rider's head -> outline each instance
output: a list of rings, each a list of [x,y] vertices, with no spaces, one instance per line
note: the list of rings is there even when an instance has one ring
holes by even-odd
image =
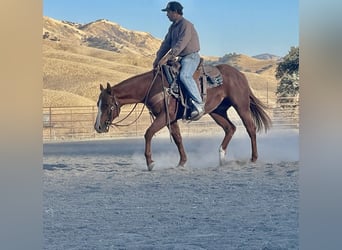
[[[166,12],[170,11],[178,13],[179,15],[183,15],[183,7],[179,2],[175,1],[172,1],[168,3],[165,9],[162,9],[162,11],[168,11]]]

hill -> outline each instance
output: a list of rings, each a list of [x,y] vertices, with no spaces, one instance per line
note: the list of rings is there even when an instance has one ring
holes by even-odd
[[[229,54],[223,55],[225,56],[219,58],[215,61],[210,61],[213,65],[222,63],[231,65],[235,67],[241,71],[254,73],[261,74],[269,74],[269,73],[273,74],[273,70],[275,70],[277,65],[277,60],[271,59],[265,60],[267,59],[259,59],[245,55],[241,54],[231,53]]]
[[[48,17],[43,17],[43,89],[55,90],[78,95],[91,101],[97,101],[99,84],[107,82],[117,83],[133,75],[141,73],[150,69],[153,61],[155,52],[160,45],[160,40],[153,38],[149,33],[130,31],[123,28],[119,25],[105,20],[99,20],[85,25],[69,22],[56,20]],[[52,102],[45,96],[43,91],[43,106],[52,105]],[[65,105],[62,101],[66,98],[54,98],[60,103],[53,103],[53,106],[63,106]]]
[[[46,107],[52,107],[71,106],[95,106],[96,102],[81,96],[77,95],[64,91],[50,90],[44,89],[43,92],[43,103],[44,103]]]
[[[102,19],[86,24],[80,24],[67,21],[60,21],[47,17],[43,17],[43,49],[43,106],[51,106],[82,105],[96,104],[99,92],[99,84],[109,82],[115,84],[134,75],[142,73],[150,70],[156,52],[160,45],[161,41],[146,32],[128,30],[113,22]],[[274,93],[276,88],[275,70],[278,60],[270,59],[259,59],[237,54],[229,54],[219,57],[203,56],[205,63],[212,64],[226,63],[232,65],[246,74],[252,88],[257,92],[257,96],[263,98],[267,96],[267,91]]]
[[[161,41],[155,38],[147,32],[133,31],[125,29],[118,24],[104,19],[97,20],[93,22],[84,25],[65,21],[61,21],[47,17],[43,17],[43,39],[53,41],[64,43],[70,43],[74,45],[79,45],[101,49],[121,53],[130,53],[139,55],[150,56],[154,55],[157,49],[159,48]]]
[[[254,58],[262,60],[274,60],[278,61],[282,59],[280,56],[273,55],[268,53],[262,53],[264,54],[260,54],[252,57]]]

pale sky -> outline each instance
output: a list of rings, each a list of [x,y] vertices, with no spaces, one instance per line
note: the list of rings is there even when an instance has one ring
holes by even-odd
[[[264,53],[268,53],[284,57],[289,51],[291,47],[299,45],[299,0],[183,0],[179,1],[183,6],[184,17],[194,24],[199,34],[201,46],[200,54],[208,56],[222,56],[232,52],[252,56]],[[161,9],[166,6],[168,1],[161,0],[48,0],[43,0],[43,15],[60,20],[70,21],[85,24],[100,19],[107,19],[131,30],[147,32],[157,38],[163,39],[171,23]]]

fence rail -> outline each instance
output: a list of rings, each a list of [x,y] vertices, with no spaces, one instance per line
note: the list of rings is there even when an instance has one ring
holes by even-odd
[[[43,141],[66,140],[73,140],[124,137],[130,137],[143,136],[146,130],[151,123],[151,116],[145,108],[141,116],[136,122],[129,126],[117,127],[112,127],[108,133],[102,134],[98,134],[94,129],[94,124],[97,113],[97,106],[76,106],[72,107],[43,107]],[[298,98],[284,98],[281,100],[275,100],[271,101],[267,100],[267,112],[271,118],[273,123],[273,127],[280,128],[299,128],[299,103]],[[194,122],[180,122],[180,127],[183,135],[188,135],[208,133],[212,134],[219,133],[223,133],[221,128],[213,121],[209,115],[205,115],[201,120]],[[136,119],[143,108],[142,104],[139,104],[127,120],[123,121],[123,124],[128,124]],[[228,111],[231,120],[238,128],[243,126],[241,121],[233,108]],[[120,117],[125,117],[131,110],[134,107],[129,105],[121,108]],[[156,134],[159,135],[168,135],[168,130],[165,128]]]

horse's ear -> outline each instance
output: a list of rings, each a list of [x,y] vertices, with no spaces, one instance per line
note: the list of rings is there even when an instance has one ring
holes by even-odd
[[[104,88],[102,84],[100,84],[100,88],[101,92],[105,89]]]
[[[111,93],[111,86],[109,82],[107,82],[107,91],[110,95]]]

